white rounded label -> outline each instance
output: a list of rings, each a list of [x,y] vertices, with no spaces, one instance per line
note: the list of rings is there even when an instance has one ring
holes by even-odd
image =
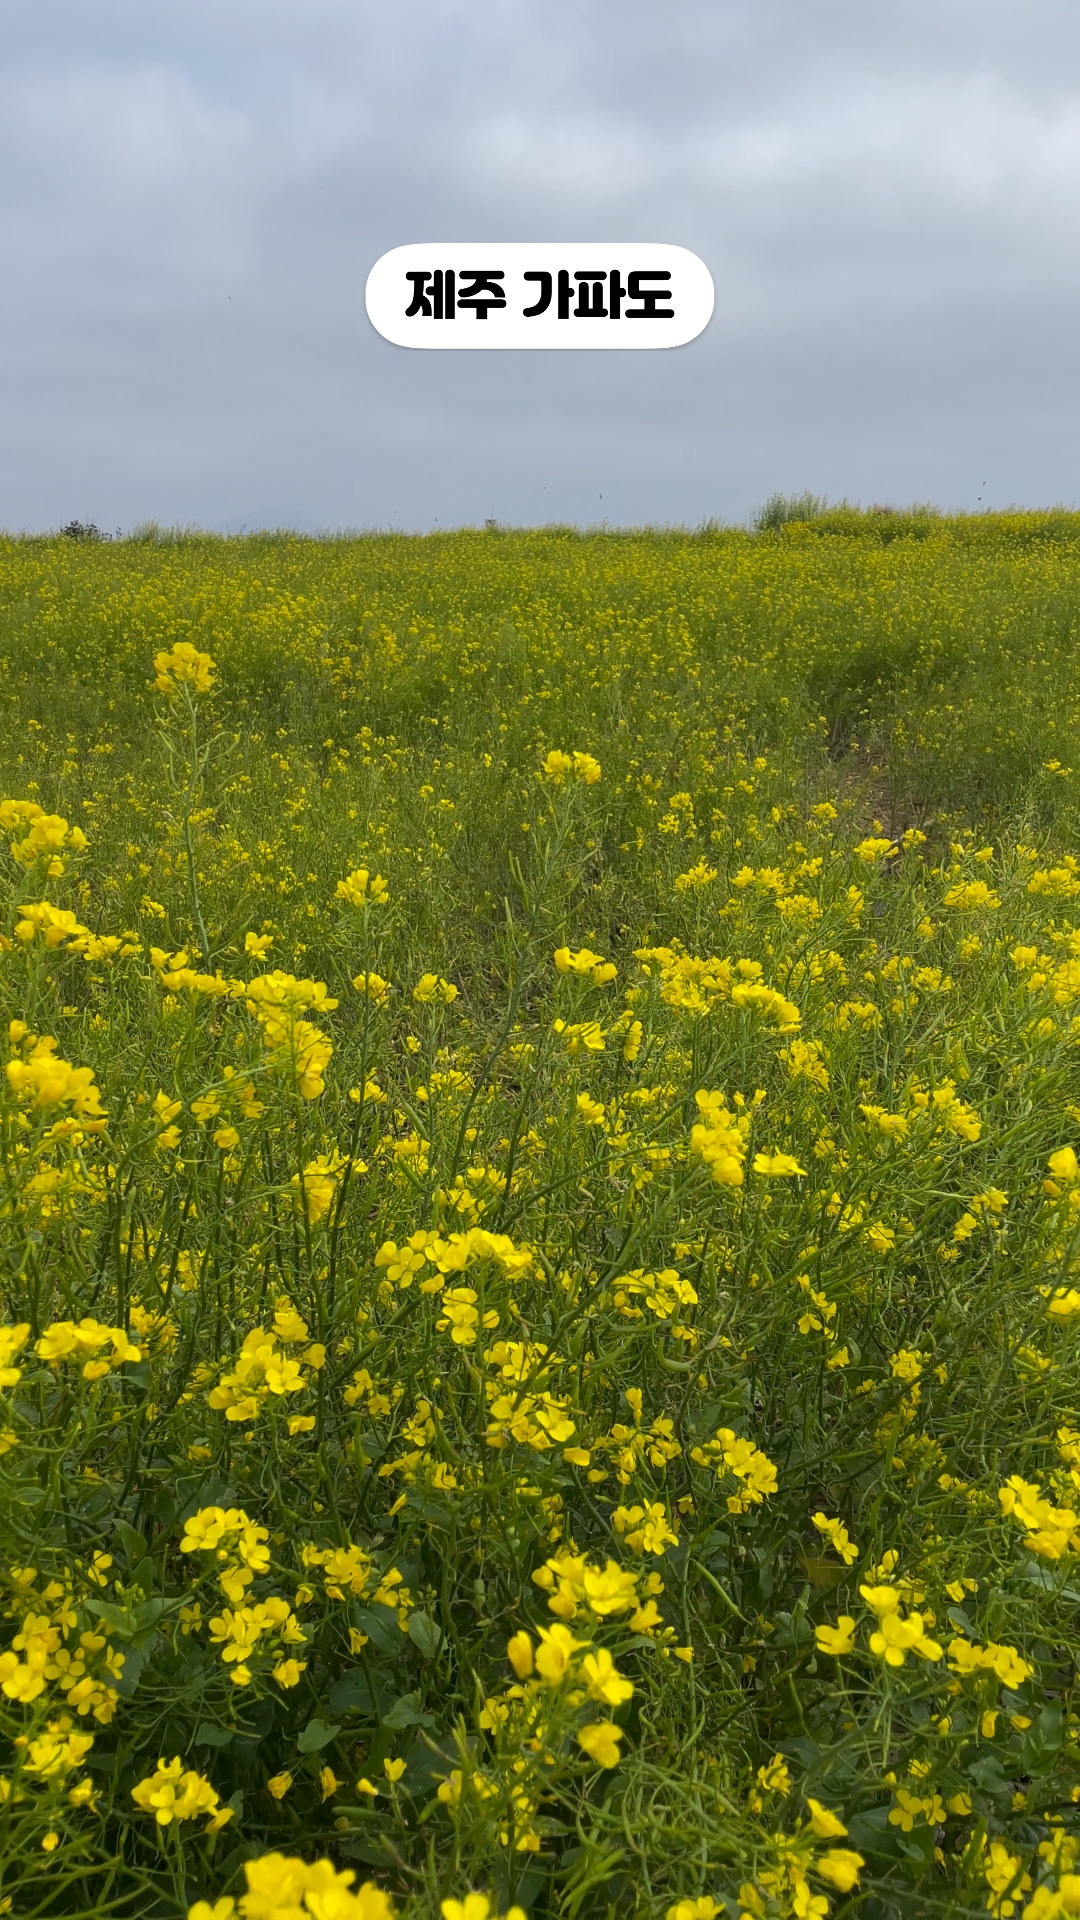
[[[680,246],[664,244],[436,243],[399,246],[383,255],[371,269],[366,286],[366,312],[378,332],[396,345],[420,348],[485,349],[651,349],[684,345],[703,331],[713,312],[714,292],[710,271],[696,254]]]

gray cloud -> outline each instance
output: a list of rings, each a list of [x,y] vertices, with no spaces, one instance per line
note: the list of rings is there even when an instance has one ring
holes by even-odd
[[[455,524],[483,519],[696,520],[740,515],[774,487],[963,505],[1077,498],[1077,303],[1080,290],[1080,18],[1069,0],[874,0],[460,0],[137,0],[39,0],[31,7],[0,5],[7,55],[0,83],[0,524],[40,528],[75,516],[124,527],[146,517],[211,525]],[[422,239],[666,239],[696,248],[714,271],[718,302],[710,330],[689,348],[653,355],[417,355],[374,336],[362,311],[365,272],[385,247]]]

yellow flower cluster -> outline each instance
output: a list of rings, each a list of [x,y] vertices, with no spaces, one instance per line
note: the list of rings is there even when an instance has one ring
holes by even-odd
[[[307,1665],[282,1649],[304,1646],[308,1636],[285,1600],[272,1596],[261,1602],[225,1609],[208,1622],[210,1642],[219,1648],[222,1661],[231,1666],[230,1679],[237,1686],[251,1685],[253,1677],[250,1661],[257,1654],[275,1662],[271,1669],[271,1677],[282,1687],[287,1689],[297,1685]]]
[[[307,1344],[300,1356],[286,1354],[283,1347],[302,1345],[309,1340],[308,1324],[287,1305],[277,1313],[270,1329],[257,1328],[248,1331],[232,1366],[223,1371],[216,1386],[208,1393],[208,1404],[216,1411],[223,1411],[230,1424],[255,1420],[268,1402],[305,1390],[309,1378],[301,1369],[305,1365],[317,1371],[325,1364],[325,1348],[319,1343]]]
[[[180,1550],[185,1554],[210,1553],[214,1555],[214,1570],[218,1583],[227,1598],[239,1604],[255,1576],[267,1572],[270,1562],[267,1529],[254,1523],[243,1509],[211,1506],[192,1514],[184,1524]]]
[[[40,864],[43,872],[50,878],[58,878],[65,872],[65,864],[61,856],[61,851],[82,852],[87,846],[86,836],[80,828],[71,826],[64,816],[47,814],[36,802],[5,799],[0,802],[0,829],[9,832],[21,833],[22,837],[9,843],[10,854],[19,866],[29,869]]]
[[[102,1325],[88,1316],[77,1324],[70,1321],[57,1322],[47,1328],[35,1344],[37,1356],[54,1368],[64,1361],[83,1362],[81,1369],[83,1378],[92,1382],[108,1376],[114,1367],[127,1363],[138,1363],[142,1358],[142,1349],[133,1344],[122,1327]],[[107,1357],[101,1354],[101,1350],[107,1347],[112,1349]]]
[[[442,1292],[449,1275],[465,1272],[477,1264],[491,1261],[506,1278],[513,1279],[527,1273],[534,1257],[528,1248],[516,1246],[511,1238],[477,1227],[443,1236],[427,1230],[418,1230],[400,1245],[392,1240],[385,1241],[374,1256],[375,1269],[385,1269],[387,1285],[405,1291],[418,1279],[419,1292],[429,1294]]]
[[[338,881],[335,890],[335,897],[353,906],[364,907],[386,905],[389,897],[387,881],[379,874],[371,874],[367,868],[360,867],[353,870],[345,878]]]
[[[321,981],[299,979],[280,970],[250,980],[245,990],[246,1004],[260,1022],[264,1042],[275,1064],[281,1063],[292,1074],[303,1099],[315,1099],[324,1091],[326,1071],[334,1046],[322,1030],[301,1016],[310,1010],[320,1013],[332,1011],[338,1004]]]
[[[352,1869],[338,1870],[327,1858],[308,1864],[298,1857],[272,1853],[244,1863],[247,1890],[237,1899],[225,1895],[212,1903],[201,1899],[188,1909],[188,1920],[310,1920],[362,1920],[393,1920],[394,1911],[388,1896],[368,1880],[354,1890],[356,1875]]]
[[[103,1131],[107,1120],[92,1068],[74,1066],[59,1056],[57,1041],[51,1035],[37,1038],[20,1022],[12,1022],[8,1035],[21,1052],[6,1063],[7,1084],[20,1104],[38,1112],[56,1107],[69,1107],[85,1132]]]
[[[751,1506],[759,1504],[776,1491],[778,1482],[777,1469],[767,1456],[750,1441],[737,1435],[731,1428],[719,1428],[714,1438],[691,1450],[690,1457],[700,1466],[713,1468],[718,1478],[732,1476],[739,1484],[739,1491],[727,1497],[727,1510],[735,1515],[747,1512]]]
[[[125,1655],[109,1646],[107,1635],[92,1629],[80,1629],[71,1590],[52,1580],[32,1596],[38,1610],[26,1610],[9,1646],[0,1655],[0,1690],[7,1699],[27,1705],[45,1696],[50,1687],[63,1697],[62,1704],[68,1713],[95,1718],[103,1727],[109,1724],[115,1715],[118,1697],[115,1683],[122,1674]],[[35,1569],[18,1570],[18,1590],[25,1595],[37,1579]]]
[[[594,757],[583,751],[578,750],[568,753],[558,749],[551,749],[544,759],[542,770],[544,777],[559,785],[563,784],[569,779],[576,779],[586,786],[597,783],[601,776],[601,765]]]
[[[132,1790],[131,1797],[141,1809],[154,1814],[157,1825],[163,1828],[173,1824],[207,1815],[206,1834],[217,1833],[233,1816],[233,1808],[221,1806],[218,1794],[209,1781],[192,1769],[184,1769],[182,1759],[175,1756],[170,1762],[159,1758],[154,1774],[143,1779]]]
[[[709,1169],[714,1181],[722,1186],[741,1187],[744,1182],[744,1164],[747,1151],[751,1122],[750,1113],[729,1110],[724,1093],[699,1089],[695,1095],[695,1102],[702,1117],[690,1130],[690,1150],[699,1157]]]
[[[155,689],[173,698],[185,690],[193,694],[205,694],[212,690],[214,683],[214,661],[208,653],[200,651],[190,641],[180,640],[169,649],[162,649],[154,657]]]
[[[616,978],[618,970],[615,964],[606,960],[587,947],[574,951],[568,946],[562,946],[554,952],[554,964],[561,973],[572,975],[597,987],[608,984]]]

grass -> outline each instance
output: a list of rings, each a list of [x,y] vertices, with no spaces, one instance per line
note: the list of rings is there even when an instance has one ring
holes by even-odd
[[[1057,1915],[1075,1910],[1080,1844],[1077,1684],[1080,919],[1077,515],[862,514],[816,502],[812,518],[774,514],[757,533],[492,533],[326,539],[186,535],[9,541],[0,547],[1,985],[8,1058],[0,1086],[0,1900],[13,1915],[485,1920],[516,1907],[538,1920]]]

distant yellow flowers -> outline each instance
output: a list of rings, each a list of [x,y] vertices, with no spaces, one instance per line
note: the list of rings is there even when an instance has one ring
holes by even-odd
[[[859,1550],[850,1537],[845,1526],[837,1519],[828,1517],[823,1511],[818,1511],[812,1517],[812,1522],[815,1527],[830,1543],[845,1565],[851,1565],[857,1559]]]
[[[282,1063],[293,1070],[299,1091],[304,1099],[313,1099],[323,1092],[325,1071],[333,1051],[333,1044],[323,1032],[301,1016],[307,1011],[328,1012],[338,1007],[337,999],[329,995],[324,982],[297,978],[279,969],[269,974],[257,977],[243,988],[247,1005],[260,1021],[265,1043],[275,1064]]]
[[[305,1165],[302,1176],[297,1174],[292,1175],[290,1184],[296,1209],[306,1218],[309,1224],[316,1224],[326,1216],[330,1209],[339,1180],[348,1163],[347,1158],[336,1150],[317,1156]],[[366,1164],[360,1160],[353,1160],[352,1173],[363,1173],[367,1171]]]
[[[308,1327],[300,1316],[279,1316],[271,1329],[254,1328],[246,1336],[232,1366],[224,1370],[218,1383],[208,1395],[208,1403],[213,1409],[224,1412],[228,1422],[247,1422],[257,1417],[265,1402],[302,1391],[307,1386],[307,1377],[301,1370],[303,1363],[317,1370],[325,1363],[325,1349],[317,1344],[308,1345],[300,1357],[286,1354],[282,1345],[300,1345],[308,1339]]]
[[[754,1443],[736,1434],[731,1428],[720,1428],[713,1439],[691,1450],[690,1458],[703,1467],[713,1467],[719,1480],[731,1475],[739,1484],[739,1491],[727,1498],[727,1510],[735,1515],[747,1512],[752,1505],[759,1504],[777,1490],[778,1476],[776,1467]]]
[[[734,1187],[742,1187],[744,1179],[744,1165],[751,1122],[749,1113],[736,1113],[729,1109],[723,1093],[698,1090],[694,1098],[702,1119],[691,1128],[690,1139],[691,1151],[699,1157],[709,1169],[716,1184]]]
[[[48,1327],[35,1344],[35,1353],[54,1368],[62,1361],[73,1360],[82,1363],[83,1378],[92,1381],[106,1377],[114,1366],[126,1363],[138,1363],[142,1357],[141,1349],[132,1343],[123,1327],[104,1325],[88,1316],[76,1324],[71,1321],[58,1322]],[[106,1348],[111,1349],[106,1355],[101,1351]]]
[[[0,1390],[16,1386],[22,1377],[22,1369],[11,1364],[28,1340],[31,1329],[29,1323],[21,1323],[11,1326],[0,1326]]]

